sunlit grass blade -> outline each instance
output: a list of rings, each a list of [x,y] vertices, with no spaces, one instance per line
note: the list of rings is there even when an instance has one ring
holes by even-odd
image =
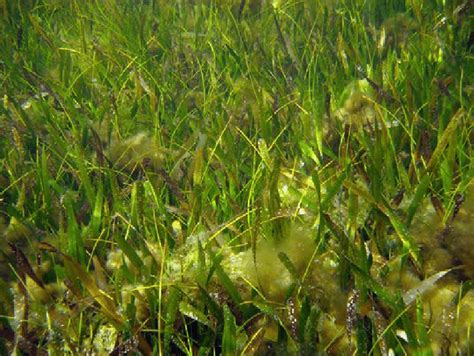
[[[423,177],[417,187],[414,195],[409,207],[407,211],[406,224],[407,227],[411,227],[410,226],[417,210],[420,205],[425,197],[427,191],[431,180],[429,174],[423,175]]]
[[[227,305],[224,305],[223,312],[224,310],[224,319],[222,339],[222,354],[228,356],[237,354],[237,328],[236,321],[234,316]]]
[[[438,143],[426,166],[426,171],[430,172],[434,169],[435,165],[437,165],[443,152],[448,144],[453,143],[453,139],[457,129],[462,119],[465,115],[464,109],[459,109],[453,116],[450,120],[448,125],[444,131],[439,139]]]
[[[179,309],[180,313],[190,318],[199,322],[204,325],[213,329],[213,327],[207,317],[202,311],[188,303],[183,301],[181,301],[179,305]]]

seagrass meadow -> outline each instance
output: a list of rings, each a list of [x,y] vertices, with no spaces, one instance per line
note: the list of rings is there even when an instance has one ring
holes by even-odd
[[[473,2],[466,0],[395,1],[355,0],[231,0],[227,1],[101,0],[0,0],[0,354],[24,355],[103,354],[170,355],[472,355],[474,351],[474,166],[473,162],[474,42]]]

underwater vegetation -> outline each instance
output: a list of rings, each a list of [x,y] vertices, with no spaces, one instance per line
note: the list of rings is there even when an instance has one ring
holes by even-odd
[[[0,354],[287,355],[325,355],[472,354],[474,349],[474,209],[472,4],[468,1],[226,1],[133,1],[59,2],[54,0],[0,1],[0,96]]]
[[[158,170],[163,167],[164,155],[162,152],[162,148],[144,133],[140,133],[125,140],[114,140],[106,151],[105,154],[117,170],[133,173],[139,167],[143,165],[149,165],[154,170]]]

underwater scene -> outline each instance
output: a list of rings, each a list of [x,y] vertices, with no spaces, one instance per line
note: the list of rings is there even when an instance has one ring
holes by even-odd
[[[467,0],[395,1],[355,0],[191,0],[106,0],[102,1],[0,0],[0,354],[16,355],[474,355],[474,38],[473,3]]]

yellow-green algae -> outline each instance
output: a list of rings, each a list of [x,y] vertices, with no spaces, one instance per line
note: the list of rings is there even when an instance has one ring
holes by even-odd
[[[461,206],[453,221],[449,218],[447,223],[443,223],[443,220],[437,213],[430,202],[426,201],[423,205],[413,224],[412,231],[414,237],[421,248],[425,262],[425,273],[436,272],[451,267],[456,261],[460,261],[462,266],[462,272],[468,279],[473,279],[474,275],[474,264],[473,260],[474,256],[474,179],[468,187],[464,201]]]
[[[199,274],[199,244],[224,257],[221,264],[245,300],[251,297],[251,289],[257,289],[262,300],[282,306],[282,320],[285,320],[287,292],[292,285],[301,281],[310,293],[311,300],[318,305],[322,312],[317,328],[320,342],[329,354],[339,354],[347,352],[353,347],[346,332],[347,315],[346,310],[348,294],[340,288],[337,276],[339,271],[338,258],[334,252],[315,253],[317,247],[314,240],[315,228],[306,220],[285,218],[287,222],[285,232],[281,239],[259,237],[254,251],[250,248],[240,252],[229,245],[230,237],[223,233],[217,234],[206,231],[189,236],[177,250],[166,260],[162,284],[170,284],[194,280]],[[462,261],[460,270],[465,277],[472,278],[473,236],[474,184],[470,184],[464,203],[449,229],[445,229],[435,211],[428,202],[421,206],[411,229],[416,242],[422,246],[423,266],[422,275],[402,262],[400,258],[375,264],[376,268],[388,266],[388,274],[380,275],[380,282],[390,289],[404,293],[419,289],[423,308],[423,316],[428,328],[431,348],[435,354],[463,352],[474,348],[471,331],[474,321],[474,291],[469,291],[459,300],[462,284],[457,271],[452,271],[420,288],[432,275],[452,268],[455,261]],[[106,266],[110,273],[120,269],[124,263],[137,280],[135,284],[123,284],[119,298],[124,306],[134,303],[137,320],[144,321],[149,317],[149,305],[144,291],[149,287],[143,284],[138,271],[121,250],[110,251]],[[27,289],[33,300],[45,305],[50,304],[52,296],[66,290],[62,284],[48,283],[43,290],[32,279],[26,278]],[[161,264],[166,249],[162,245],[147,243],[150,256],[137,252],[149,271]],[[264,338],[271,341],[275,339],[275,321],[266,321]],[[22,297],[15,287],[15,313],[17,319],[23,317],[19,311],[23,304]],[[280,259],[283,252],[295,268],[298,281]],[[29,318],[33,325],[40,323],[43,311],[34,309]],[[35,269],[39,279],[46,273],[49,267],[47,263]],[[298,204],[295,197],[282,197],[290,205]],[[218,281],[214,279],[209,290],[219,290]],[[304,194],[310,183],[306,182],[298,194]],[[61,321],[62,311],[51,309]],[[339,202],[338,209],[347,210],[345,203]],[[208,268],[210,261],[207,252],[204,257]],[[343,221],[346,213],[339,211]],[[306,214],[302,214],[308,221],[312,219]],[[414,302],[409,311],[414,314]],[[374,269],[375,274],[383,270]]]
[[[212,236],[214,244],[213,250],[224,255],[222,265],[231,279],[238,287],[243,298],[250,298],[251,289],[257,289],[264,300],[284,306],[286,294],[291,286],[298,282],[278,256],[283,252],[295,267],[297,274],[309,288],[312,300],[316,302],[323,312],[318,327],[320,342],[327,347],[326,351],[335,354],[348,351],[352,347],[346,331],[346,316],[347,293],[340,288],[337,277],[338,269],[338,258],[333,253],[315,254],[314,229],[309,223],[300,220],[289,223],[282,239],[278,240],[260,237],[255,250],[249,249],[239,252],[227,246],[228,236],[222,234],[217,237],[210,233],[203,232],[189,237],[184,244],[167,263],[166,282],[193,278],[198,272],[198,241],[205,246]],[[400,258],[385,262],[389,268],[389,272],[379,281],[394,292],[399,291],[406,294],[419,292],[423,307],[425,321],[429,327],[429,336],[433,353],[452,352],[462,352],[473,347],[470,332],[474,319],[474,292],[470,291],[460,300],[456,300],[462,285],[455,271],[448,271],[458,258],[467,266],[473,265],[470,259],[473,249],[466,250],[466,241],[473,241],[468,227],[472,222],[472,184],[465,201],[456,218],[447,233],[442,234],[445,230],[431,205],[427,203],[421,207],[411,229],[417,243],[422,245],[423,270],[421,275],[406,264],[402,264]],[[266,321],[265,339],[272,341],[275,337],[275,323]],[[136,295],[135,301],[143,312],[144,297]],[[469,275],[471,268],[463,268],[464,275]],[[292,198],[288,198],[293,205],[296,201]],[[413,304],[408,312],[414,312]],[[436,278],[436,273],[444,271]],[[340,209],[344,209],[344,205],[340,205]]]
[[[376,123],[376,119],[380,119],[380,115],[376,110],[376,105],[374,98],[373,91],[366,79],[351,82],[344,91],[343,96],[345,99],[343,106],[336,111],[334,115],[341,123],[353,126],[355,128],[359,128],[363,126]]]
[[[114,167],[120,170],[125,170],[129,172],[132,172],[139,168],[146,166],[150,167],[155,171],[163,167],[163,163],[165,155],[161,146],[155,140],[145,133],[139,133],[131,137],[123,140],[117,139],[112,140],[110,146],[106,152],[107,157]]]
[[[237,254],[230,254],[224,265],[229,275],[243,290],[253,288],[258,289],[265,299],[270,302],[285,305],[285,297],[292,284],[297,282],[290,272],[280,259],[279,254],[284,253],[294,266],[298,275],[305,278],[302,282],[311,292],[312,296],[324,313],[319,321],[318,329],[321,344],[327,346],[329,351],[337,353],[348,349],[349,345],[345,324],[346,318],[345,312],[347,297],[340,287],[338,281],[338,265],[336,256],[331,253],[316,256],[315,251],[317,247],[313,238],[314,230],[309,224],[300,221],[291,223],[283,239],[279,241],[262,239],[257,243],[255,255],[251,249]],[[271,331],[275,325],[271,323],[267,325],[270,330],[265,334],[265,338],[272,341],[275,335]]]
[[[226,264],[229,275],[235,278],[242,278],[251,285],[257,287],[267,299],[283,302],[285,294],[290,286],[295,282],[291,274],[281,261],[279,257],[279,253],[285,253],[296,269],[298,273],[303,273],[306,268],[315,249],[315,244],[311,237],[311,232],[307,225],[300,224],[294,224],[289,227],[287,234],[281,241],[277,241],[261,239],[257,244],[255,255],[255,261],[252,249],[230,256]]]
[[[474,350],[474,291],[470,290],[460,299],[463,283],[459,276],[459,271],[464,278],[472,280],[474,263],[474,179],[470,184],[466,193],[466,198],[454,220],[449,225],[445,226],[430,202],[426,201],[422,206],[413,224],[411,230],[416,241],[421,247],[423,262],[423,277],[407,266],[402,266],[399,258],[390,262],[390,272],[385,279],[386,287],[399,288],[406,292],[415,290],[431,276],[454,267],[457,268],[437,280],[432,280],[432,285],[419,295],[423,304],[424,320],[428,326],[430,345],[434,354],[463,354],[468,350]],[[455,265],[456,261],[461,262],[459,266]]]
[[[474,279],[474,179],[468,190],[465,200],[460,209],[452,224],[448,229],[447,235],[443,237],[442,242],[453,256],[460,261],[461,261],[464,267],[462,272],[470,279]]]

